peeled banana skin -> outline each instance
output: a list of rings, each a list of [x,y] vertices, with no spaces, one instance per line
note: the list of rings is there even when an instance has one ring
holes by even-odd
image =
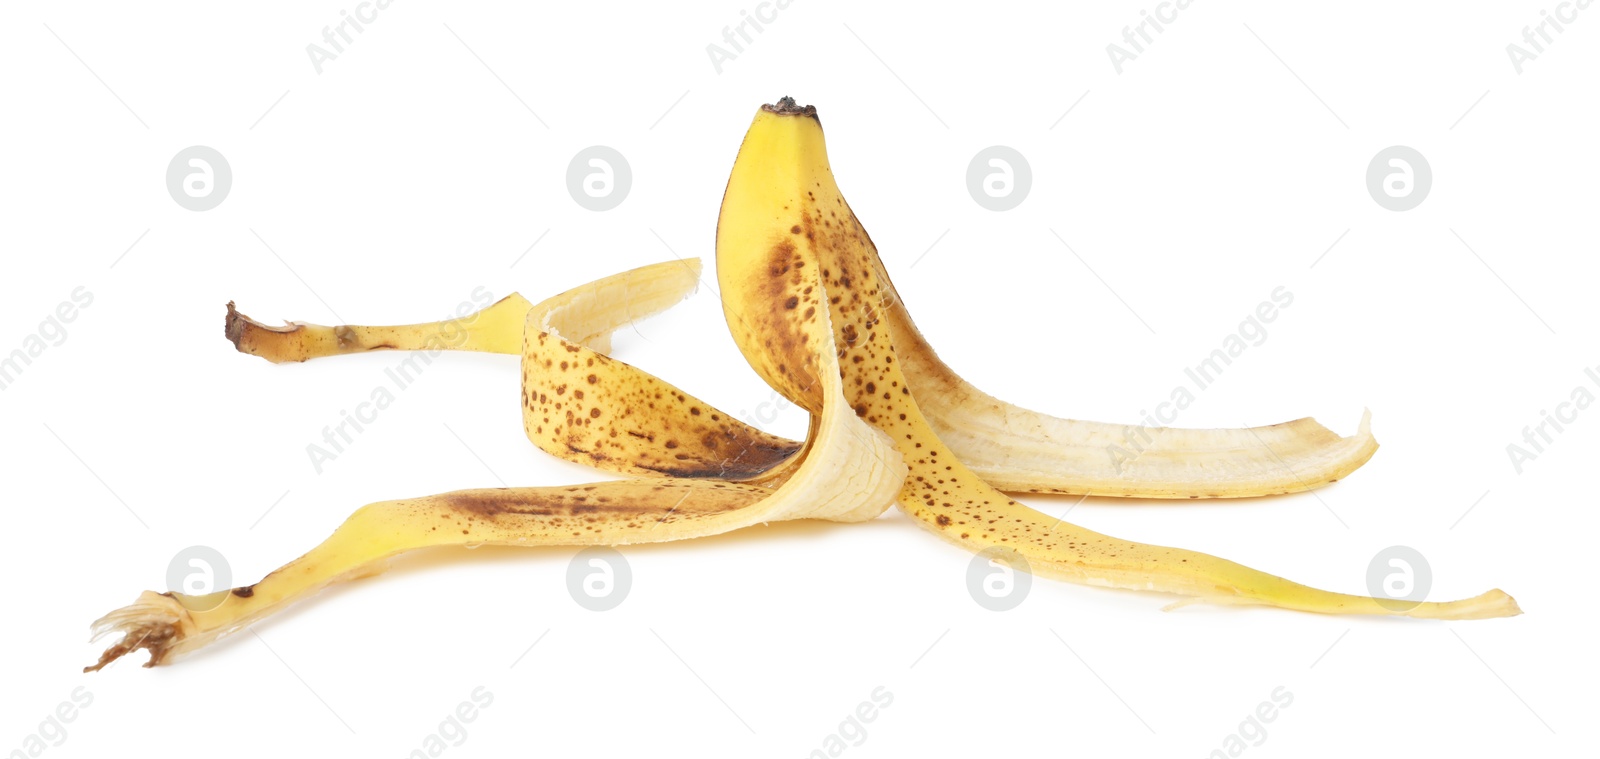
[[[1367,597],[1319,590],[1202,553],[1119,540],[1049,517],[1006,496],[1009,491],[1157,498],[1232,498],[1301,491],[1333,483],[1363,465],[1378,448],[1365,417],[1356,435],[1342,438],[1309,419],[1244,430],[1164,430],[1138,459],[1118,467],[1104,452],[1125,426],[1055,418],[999,401],[967,383],[938,358],[913,323],[869,236],[835,184],[816,110],[787,98],[759,109],[736,158],[717,223],[717,272],[727,324],[747,362],[766,383],[812,415],[806,441],[791,441],[753,428],[653,375],[610,356],[609,335],[616,329],[669,307],[693,291],[701,276],[698,260],[664,262],[608,277],[535,304],[513,294],[476,314],[447,348],[521,355],[521,413],[529,440],[547,453],[627,478],[588,485],[469,490],[362,506],[322,544],[251,585],[202,596],[149,592],[94,623],[94,637],[121,634],[90,671],[140,648],[150,652],[149,666],[174,661],[338,581],[374,574],[396,555],[426,547],[482,545],[614,545],[687,539],[788,519],[871,520],[895,504],[927,531],[972,551],[1004,550],[1035,574],[1086,584],[1164,592],[1212,603],[1275,606],[1309,612],[1470,619],[1518,615],[1516,601],[1497,589],[1467,600],[1398,606]],[[225,333],[238,350],[277,363],[373,350],[436,349],[443,322],[385,327],[266,326],[229,305]]]
[[[890,506],[906,472],[898,454],[880,431],[862,422],[845,408],[833,350],[819,353],[818,365],[835,367],[821,393],[831,399],[813,420],[812,433],[804,446],[771,445],[750,455],[764,457],[752,483],[688,476],[701,471],[711,450],[768,442],[760,436],[743,440],[707,433],[729,418],[651,375],[563,337],[567,333],[603,344],[612,329],[673,303],[692,290],[699,273],[698,263],[671,262],[624,272],[524,310],[524,412],[530,438],[558,456],[641,477],[585,485],[464,490],[427,497],[375,503],[360,508],[323,543],[254,584],[200,596],[145,591],[136,602],[96,621],[93,637],[122,634],[89,671],[143,647],[151,653],[147,666],[169,662],[241,629],[330,584],[380,572],[390,558],[409,551],[439,546],[518,545],[615,545],[678,540],[717,534],[761,523],[807,518],[849,522],[875,518]],[[338,329],[302,325],[289,331],[257,331],[257,324],[230,310],[229,335],[272,356],[303,355],[302,349],[278,341],[312,338],[314,350],[339,351],[337,340],[322,339]],[[437,330],[426,324],[386,335],[404,345],[425,343]],[[619,301],[612,288],[659,297]],[[683,418],[654,412],[671,408]]]
[[[1088,584],[1174,593],[1220,603],[1269,605],[1325,613],[1397,614],[1420,617],[1479,618],[1519,613],[1514,601],[1498,589],[1471,599],[1396,609],[1371,598],[1317,590],[1205,554],[1120,540],[1056,520],[1010,499],[977,474],[937,434],[920,404],[940,390],[909,366],[920,356],[924,373],[933,359],[908,319],[870,238],[834,183],[816,110],[786,101],[759,110],[735,163],[719,221],[717,248],[718,272],[728,324],[750,364],[768,383],[802,407],[813,408],[821,399],[805,388],[813,381],[803,360],[811,351],[804,336],[812,322],[828,322],[835,336],[848,400],[857,415],[888,434],[900,450],[910,471],[898,500],[901,509],[938,536],[975,551],[998,547],[1020,554],[1035,573]],[[1327,461],[1349,460],[1317,471],[1331,480],[1370,457],[1365,440],[1346,447],[1340,441]],[[1229,495],[1270,493],[1254,482],[1183,482],[1204,489],[1221,486]],[[1236,470],[1253,478],[1255,469]]]

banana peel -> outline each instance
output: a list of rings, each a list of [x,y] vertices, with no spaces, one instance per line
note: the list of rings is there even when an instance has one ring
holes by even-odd
[[[671,262],[624,272],[526,309],[523,354],[525,411],[530,437],[567,460],[610,463],[610,471],[655,475],[586,485],[462,490],[428,497],[373,503],[358,510],[323,543],[254,584],[201,596],[145,591],[135,603],[106,615],[94,624],[94,636],[123,635],[89,671],[140,648],[150,650],[149,666],[169,662],[211,643],[333,583],[376,574],[396,555],[428,547],[493,545],[620,545],[704,537],[762,523],[799,519],[862,521],[878,517],[890,506],[907,473],[900,456],[884,434],[858,418],[844,403],[842,382],[828,332],[815,330],[824,382],[816,391],[824,400],[805,444],[769,461],[758,484],[685,476],[697,456],[737,441],[689,438],[707,429],[653,411],[670,409],[689,420],[702,415],[712,427],[728,417],[651,375],[562,336],[567,333],[604,344],[612,330],[675,302],[694,288],[699,264]],[[303,356],[303,347],[279,342],[317,341],[311,349],[343,350],[316,325],[262,332],[230,310],[230,337],[238,324],[242,342],[274,356]],[[427,345],[440,327],[417,325],[384,337],[402,344]],[[615,298],[618,292],[640,294],[638,299]]]
[[[871,240],[835,184],[816,111],[787,99],[758,111],[734,165],[719,220],[716,256],[724,309],[730,329],[747,360],[766,382],[799,406],[815,411],[827,399],[817,391],[820,370],[810,359],[819,348],[806,338],[815,323],[826,323],[834,335],[848,401],[858,416],[889,435],[910,469],[897,501],[903,511],[939,537],[977,552],[998,547],[1022,556],[1031,572],[1078,583],[1173,593],[1218,603],[1264,605],[1331,614],[1379,614],[1456,619],[1501,616],[1520,612],[1511,597],[1497,590],[1467,600],[1399,606],[1367,597],[1318,590],[1203,553],[1137,543],[1103,535],[1050,517],[1009,498],[974,471],[938,435],[920,403],[941,394],[933,373],[908,371],[908,356],[921,355],[926,370],[932,354],[915,334]],[[1219,483],[1188,475],[1181,466],[1164,475],[1160,490],[1204,496],[1218,486],[1233,494],[1264,494],[1284,485],[1251,467],[1234,470]],[[1310,447],[1325,443],[1311,458],[1327,462],[1304,487],[1330,481],[1370,457],[1370,431],[1362,431],[1353,445],[1312,434]],[[1014,480],[1028,473],[1013,467],[1005,476]],[[1232,436],[1202,432],[1189,439]],[[1316,430],[1286,425],[1289,434]],[[1217,449],[1202,445],[1201,458]]]
[[[1047,516],[1007,496],[1005,492],[1062,493],[1150,498],[1237,498],[1308,490],[1339,480],[1364,464],[1378,448],[1366,417],[1353,437],[1340,437],[1311,419],[1240,430],[1158,430],[1136,460],[1118,463],[1105,453],[1126,426],[1055,418],[1005,403],[973,387],[942,362],[915,327],[871,240],[834,182],[816,109],[786,98],[758,110],[733,167],[717,225],[717,272],[727,324],[747,361],[765,382],[812,416],[804,442],[770,435],[609,354],[612,331],[680,302],[701,280],[698,260],[664,262],[617,274],[534,304],[515,294],[463,319],[388,327],[261,324],[228,305],[225,334],[238,350],[277,363],[376,350],[466,350],[521,355],[523,424],[531,442],[552,455],[627,477],[589,485],[479,489],[370,504],[358,510],[323,543],[254,584],[202,596],[150,592],[93,623],[94,638],[121,634],[88,672],[136,650],[149,651],[148,667],[177,660],[333,583],[381,572],[392,556],[429,547],[483,545],[616,545],[689,539],[790,519],[870,521],[894,504],[929,532],[972,551],[1001,549],[1021,558],[1027,571],[1069,582],[1179,594],[1189,602],[1272,606],[1319,613],[1477,619],[1520,614],[1516,601],[1498,589],[1460,601],[1399,605],[1364,596],[1320,590],[1202,553],[1117,539]]]

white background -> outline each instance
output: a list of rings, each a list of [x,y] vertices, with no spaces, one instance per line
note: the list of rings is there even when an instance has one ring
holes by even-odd
[[[1118,75],[1105,50],[1154,3],[866,7],[797,0],[717,74],[705,49],[755,3],[429,4],[397,0],[318,75],[305,52],[350,4],[11,5],[2,13],[0,351],[11,352],[81,284],[95,300],[3,394],[8,594],[0,751],[12,752],[80,685],[94,695],[48,756],[106,756],[129,751],[232,756],[408,755],[479,685],[495,698],[446,756],[649,754],[804,757],[881,685],[895,698],[846,756],[976,755],[1207,756],[1280,685],[1294,697],[1247,756],[1566,754],[1580,746],[1596,709],[1592,548],[1600,411],[1588,410],[1518,475],[1505,449],[1572,392],[1599,361],[1594,258],[1596,9],[1588,9],[1518,75],[1504,49],[1554,5],[1194,3]],[[691,543],[626,549],[635,587],[616,611],[582,610],[564,588],[570,549],[495,550],[402,559],[389,574],[333,589],[175,666],[142,671],[133,658],[89,676],[88,622],[164,582],[167,562],[186,545],[216,547],[246,584],[316,544],[361,503],[468,487],[573,483],[602,476],[534,450],[520,431],[516,360],[504,356],[446,355],[319,476],[305,448],[385,380],[392,352],[280,367],[237,354],[221,335],[225,301],[258,318],[382,324],[443,318],[478,287],[538,299],[620,270],[684,255],[709,258],[725,176],[754,109],[787,93],[820,108],[837,177],[924,331],[952,365],[992,394],[1059,415],[1134,423],[1279,285],[1296,297],[1269,331],[1177,420],[1180,426],[1264,425],[1311,414],[1346,435],[1369,406],[1382,448],[1363,470],[1316,494],[1217,504],[1087,500],[1069,519],[1116,536],[1207,551],[1324,588],[1362,593],[1369,559],[1397,543],[1425,554],[1440,601],[1503,587],[1527,612],[1516,619],[1445,623],[1201,607],[1161,613],[1170,598],[1037,581],[1019,609],[986,612],[966,594],[967,553],[932,539],[895,510],[869,525],[779,525]],[[705,287],[694,299],[617,337],[617,354],[742,417],[772,398],[740,358]],[[1433,167],[1431,195],[1407,213],[1379,208],[1363,185],[1368,161],[1391,144],[1416,147]],[[966,192],[965,167],[980,148],[1017,148],[1033,169],[1033,191],[1015,211],[984,211]],[[580,148],[615,147],[632,165],[633,189],[615,211],[589,212],[567,195],[565,166]],[[208,212],[181,209],[163,185],[168,161],[191,144],[217,148],[233,167],[232,193]],[[786,409],[767,428],[802,435],[802,415]],[[1057,516],[1078,499],[1034,497],[1027,502]]]

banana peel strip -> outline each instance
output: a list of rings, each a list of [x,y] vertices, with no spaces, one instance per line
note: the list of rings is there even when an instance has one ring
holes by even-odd
[[[963,463],[996,489],[1013,493],[1042,493],[1162,499],[1243,498],[1305,491],[1336,482],[1365,464],[1378,449],[1365,413],[1354,436],[1341,437],[1311,418],[1252,428],[1198,429],[1135,426],[1059,418],[1004,402],[971,385],[940,359],[912,321],[891,284],[886,285],[886,317],[909,384],[932,429]],[[632,446],[614,446],[594,431],[567,427],[557,436],[524,397],[524,421],[531,441],[551,455],[620,474],[708,477],[756,482],[800,449],[801,443],[763,432],[704,403],[664,404],[634,413],[633,419],[647,434],[673,427],[684,449],[651,460]],[[228,336],[239,350],[277,363],[376,350],[468,350],[520,354],[523,318],[533,306],[515,293],[470,317],[445,322],[388,327],[356,326],[331,327],[299,322],[275,328],[249,319],[229,305]],[[540,303],[548,331],[572,335],[572,341],[602,355],[609,353],[609,330],[668,308],[694,289],[700,269],[699,261],[666,262],[647,279],[630,280],[627,286],[605,280],[589,285],[591,297],[577,300],[576,290]],[[529,361],[547,360],[559,367],[561,357],[523,355],[525,388],[548,377]],[[580,303],[613,303],[615,299],[630,305],[583,307]],[[558,381],[543,388],[547,393],[561,386]],[[877,264],[882,282],[890,280]]]
[[[135,603],[107,614],[93,624],[93,639],[121,634],[88,672],[140,648],[150,651],[148,666],[174,661],[332,584],[381,572],[393,556],[433,547],[617,545],[678,540],[718,534],[762,523],[795,519],[859,521],[876,518],[892,504],[906,471],[899,454],[883,433],[862,422],[845,405],[833,350],[819,352],[825,380],[820,391],[827,399],[804,449],[785,461],[782,481],[764,486],[709,479],[642,478],[568,486],[462,490],[428,497],[373,503],[358,510],[323,543],[254,584],[201,596],[146,591]],[[670,262],[607,277],[588,289],[567,293],[527,313],[526,356],[558,351],[581,363],[587,403],[570,401],[579,419],[611,409],[608,392],[624,397],[649,375],[545,329],[564,312],[567,326],[590,323],[598,329],[573,331],[602,344],[611,329],[640,315],[630,300],[611,297],[612,290],[652,286],[680,264]],[[606,373],[587,364],[590,358],[607,368]]]

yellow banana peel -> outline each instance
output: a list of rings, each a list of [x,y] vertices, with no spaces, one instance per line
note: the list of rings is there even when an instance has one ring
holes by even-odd
[[[615,545],[688,539],[789,519],[871,520],[894,504],[934,535],[973,551],[1004,550],[1034,573],[1078,583],[1171,593],[1210,603],[1264,605],[1321,613],[1472,619],[1518,615],[1517,602],[1498,589],[1460,601],[1407,604],[1320,590],[1202,553],[1112,538],[1045,515],[1005,495],[1012,492],[1167,498],[1237,498],[1308,490],[1336,481],[1363,465],[1378,448],[1365,417],[1356,435],[1342,438],[1310,419],[1238,430],[1163,430],[1137,459],[1118,469],[1104,452],[1126,427],[1051,417],[1000,401],[971,386],[942,362],[913,324],[870,239],[834,182],[816,109],[785,98],[758,111],[735,160],[718,220],[716,261],[726,321],[745,359],[767,384],[812,415],[807,438],[798,442],[770,435],[609,354],[612,331],[674,305],[694,290],[701,274],[698,260],[664,262],[617,274],[538,303],[512,294],[466,320],[385,327],[260,324],[228,305],[226,334],[239,351],[281,362],[376,350],[437,350],[441,329],[458,333],[443,348],[521,355],[523,424],[531,442],[555,456],[627,477],[588,485],[470,490],[364,505],[317,547],[253,584],[203,596],[149,592],[94,623],[94,637],[121,634],[90,671],[140,648],[150,651],[148,666],[176,660],[333,583],[381,572],[389,557],[425,547],[482,545]]]

